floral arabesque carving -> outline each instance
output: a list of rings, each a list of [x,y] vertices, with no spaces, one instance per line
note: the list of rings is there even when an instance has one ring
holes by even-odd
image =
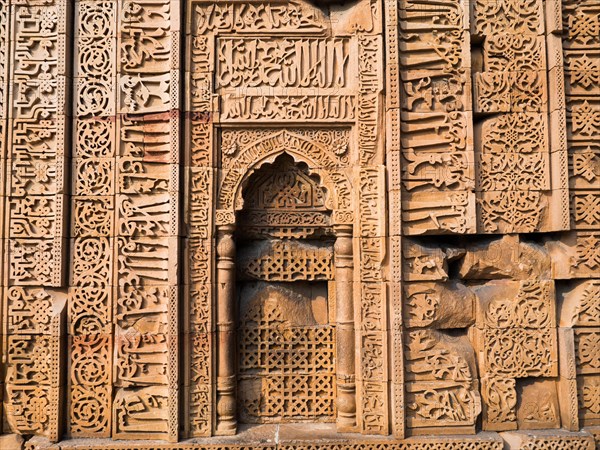
[[[244,145],[239,145],[239,149],[234,155],[224,160],[223,164],[224,168],[219,190],[218,201],[219,209],[233,211],[241,208],[243,204],[241,197],[243,182],[256,170],[265,164],[270,164],[279,156],[285,153],[301,161],[306,161],[310,170],[322,177],[326,188],[332,194],[327,207],[333,210],[351,210],[353,202],[351,196],[352,186],[348,177],[347,163],[344,157],[336,155],[337,147],[341,145],[348,145],[348,134],[325,131],[319,133],[326,138],[327,145],[313,139],[310,132],[307,137],[297,132],[285,130],[274,130],[263,134],[254,141]],[[228,139],[234,139],[238,142],[244,142],[244,131],[232,132],[233,136],[228,136]]]

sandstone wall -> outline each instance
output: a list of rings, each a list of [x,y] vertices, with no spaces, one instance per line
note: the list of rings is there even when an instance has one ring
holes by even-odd
[[[170,441],[206,437],[205,445],[217,445],[216,436],[239,436],[244,423],[275,425],[293,423],[319,424],[348,439],[334,447],[455,448],[590,448],[600,425],[600,6],[594,0],[358,0],[343,2],[296,0],[0,0],[0,113],[1,352],[2,432],[32,437],[30,448],[59,441],[96,449],[113,441],[85,444],[87,438]],[[444,436],[431,441],[408,436]]]

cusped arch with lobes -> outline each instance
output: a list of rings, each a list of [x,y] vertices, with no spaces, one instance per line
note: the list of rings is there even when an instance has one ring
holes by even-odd
[[[285,130],[279,130],[238,149],[236,157],[223,170],[219,188],[218,209],[234,213],[244,207],[243,191],[254,173],[269,165],[273,165],[277,159],[284,155],[288,155],[296,165],[306,164],[309,174],[317,176],[322,186],[327,193],[325,207],[334,212],[352,212],[352,186],[349,175],[350,171],[347,156],[336,149],[341,145],[332,146],[321,142],[316,142],[305,136]]]

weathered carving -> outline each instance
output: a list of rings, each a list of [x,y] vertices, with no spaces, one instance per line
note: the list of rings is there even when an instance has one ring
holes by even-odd
[[[67,203],[64,196],[67,165],[68,129],[64,103],[70,98],[71,85],[65,74],[66,65],[65,54],[68,45],[66,35],[71,29],[65,5],[59,1],[40,2],[9,2],[2,2],[0,9],[0,39],[3,45],[0,54],[0,110],[2,126],[0,138],[4,170],[2,194],[3,200],[4,273],[3,278],[4,294],[3,323],[9,325],[3,332],[4,418],[7,424],[6,431],[22,434],[41,434],[54,441],[60,438],[62,424],[59,415],[64,379],[59,366],[65,362],[61,343],[64,339],[64,313],[66,302],[64,292],[66,248],[65,244]]]
[[[69,320],[71,324],[71,373],[70,431],[73,436],[110,436],[112,383],[111,376],[113,346],[112,323],[114,262],[109,256],[114,244],[114,158],[116,154],[115,129],[111,116],[116,110],[113,82],[116,72],[116,49],[114,43],[116,36],[117,2],[107,1],[98,3],[78,2],[76,10],[76,57],[77,93],[74,104],[77,112],[75,123],[74,175],[73,228],[75,234],[74,251],[72,255],[72,280],[75,286],[71,288],[69,299]]]
[[[432,15],[434,10],[425,2],[418,0],[401,1],[400,24],[400,66],[404,99],[401,106],[402,187],[406,192],[402,200],[402,221],[404,233],[412,235],[423,234],[457,234],[472,233],[476,232],[475,212],[473,148],[469,77],[470,55],[466,48],[468,36],[464,28],[467,13],[459,1],[448,2],[440,7],[444,20]]]
[[[352,0],[188,0],[0,0],[0,203],[2,379],[2,447],[121,448],[315,449],[402,448],[542,449],[546,447],[590,450],[599,432],[600,232],[599,6],[593,0],[443,0]]]
[[[518,428],[523,430],[532,429],[547,429],[560,428],[559,403],[557,395],[556,384],[553,380],[548,380],[534,379],[532,380],[519,380],[516,391],[517,391],[518,402],[516,406],[516,417]]]
[[[348,145],[347,131],[316,131],[306,132],[302,130],[263,130],[256,132],[251,132],[244,136],[245,132],[233,131],[224,135],[225,148],[229,147],[228,142],[235,142],[239,148],[223,161],[223,166],[227,169],[222,178],[219,199],[219,206],[226,209],[241,206],[239,197],[241,193],[240,187],[244,173],[241,167],[253,167],[257,162],[270,161],[281,154],[286,153],[293,157],[306,158],[311,166],[323,172],[329,183],[328,187],[333,197],[327,206],[332,209],[336,204],[338,209],[350,209],[352,203],[350,184],[343,169],[348,163],[347,153]]]
[[[301,280],[312,281],[333,279],[333,262],[331,252],[325,248],[301,246],[288,241],[272,241],[269,246],[261,249],[259,256],[249,255],[245,257],[240,254],[239,263],[239,269],[242,279],[246,278],[270,281],[290,281]]]
[[[489,430],[529,429],[541,426],[548,428],[560,426],[558,407],[553,381],[543,388],[546,384],[542,379],[535,383],[533,377],[555,377],[558,373],[558,349],[555,313],[555,287],[553,281],[547,279],[549,274],[547,257],[541,248],[507,238],[490,243],[487,247],[468,249],[460,272],[463,277],[479,279],[513,278],[487,282],[473,289],[477,297],[477,334],[484,403],[483,427]],[[529,259],[529,271],[525,272],[502,263],[510,262],[511,254],[522,254],[518,259],[522,261]],[[487,264],[477,265],[473,254],[490,257]],[[538,389],[544,392],[543,398],[535,393]]]
[[[178,409],[177,274],[175,260],[178,247],[178,214],[177,193],[179,184],[178,161],[178,124],[176,88],[179,82],[178,65],[178,32],[179,6],[178,2],[148,0],[134,2],[124,1],[119,5],[118,34],[117,111],[121,113],[118,117],[119,143],[115,168],[115,242],[117,263],[115,320],[115,368],[114,383],[117,387],[113,410],[113,436],[134,438],[154,433],[159,437],[176,441],[178,437]]]
[[[251,39],[219,38],[216,46],[217,66],[216,88],[224,90],[240,87],[244,87],[321,88],[345,88],[348,82],[349,43],[347,39]]]
[[[405,283],[404,288],[404,295],[403,314],[405,326],[411,328],[429,327],[437,329],[456,328],[466,328],[473,324],[475,319],[474,309],[475,305],[475,295],[470,289],[459,283],[444,283],[424,282],[422,283]]]
[[[335,335],[333,326],[317,322],[317,312],[304,310],[311,307],[309,299],[284,287],[274,287],[259,292],[265,293],[249,299],[241,314],[240,333],[241,338],[239,388],[241,418],[251,421],[268,422],[275,419],[282,421],[332,420],[334,414],[335,370]],[[255,374],[258,370],[259,380]]]
[[[405,361],[406,378],[409,382],[407,388],[407,426],[415,429],[442,426],[447,428],[456,427],[465,430],[472,429],[481,408],[473,351],[466,338],[450,339],[440,332],[423,330],[409,332],[406,339]]]
[[[552,101],[548,101],[547,84],[557,84],[555,72],[547,73],[546,51],[547,45],[543,33],[543,2],[533,0],[522,6],[511,0],[493,3],[482,0],[474,3],[472,31],[483,38],[481,67],[474,72],[475,113],[485,114],[494,113],[493,117],[485,120],[476,132],[477,176],[479,230],[488,233],[505,233],[559,230],[567,228],[564,208],[568,200],[567,183],[563,172],[550,171],[550,160],[566,162],[566,148],[556,140],[556,136],[549,136],[548,121],[552,117],[564,117],[564,90],[557,89]],[[557,64],[563,64],[559,54]]]

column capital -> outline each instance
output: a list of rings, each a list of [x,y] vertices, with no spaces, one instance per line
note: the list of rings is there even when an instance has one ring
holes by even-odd
[[[342,238],[346,237],[351,238],[353,233],[353,225],[351,224],[335,224],[333,227],[335,234],[337,238]]]

